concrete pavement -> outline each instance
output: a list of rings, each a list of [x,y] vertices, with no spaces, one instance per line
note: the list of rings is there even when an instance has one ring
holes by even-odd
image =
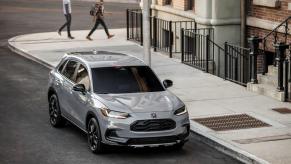
[[[244,87],[238,85],[209,74],[203,72],[183,64],[178,59],[171,59],[164,55],[157,53],[153,53],[153,58],[152,66],[155,72],[159,75],[160,79],[170,79],[174,81],[174,85],[170,90],[180,97],[186,104],[191,118],[201,118],[215,116],[238,114],[246,114],[263,121],[272,126],[267,127],[226,131],[214,131],[196,122],[191,120],[191,130],[195,132],[203,141],[208,143],[220,150],[246,163],[291,163],[290,151],[291,143],[291,115],[284,115],[270,110],[276,107],[286,107],[291,108],[291,104],[279,102],[270,98],[246,91]],[[59,61],[62,56],[67,52],[87,50],[100,50],[115,51],[133,55],[142,59],[142,48],[133,42],[126,41],[126,33],[125,29],[115,29],[110,31],[116,35],[113,39],[107,40],[103,30],[98,30],[92,37],[95,41],[88,41],[84,38],[89,31],[73,31],[73,35],[77,38],[73,40],[68,40],[67,38],[58,36],[56,32],[23,35],[15,37],[9,40],[9,47],[14,51],[49,67],[54,67]]]

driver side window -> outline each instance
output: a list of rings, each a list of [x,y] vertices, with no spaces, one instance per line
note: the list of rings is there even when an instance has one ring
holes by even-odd
[[[81,64],[80,63],[78,70],[77,69],[76,83],[79,84],[84,84],[85,88],[87,91],[90,90],[90,80],[88,72],[86,68]]]
[[[76,69],[78,64],[77,63],[76,61],[69,61],[66,65],[65,69],[63,71],[63,75],[69,79],[74,82],[75,80],[74,76],[75,72]]]

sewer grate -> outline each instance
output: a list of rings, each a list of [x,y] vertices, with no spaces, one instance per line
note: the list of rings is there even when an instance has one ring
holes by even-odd
[[[273,108],[272,110],[282,114],[291,114],[291,109],[287,108]]]
[[[231,115],[221,116],[211,117],[201,118],[191,119],[213,130],[218,131],[234,130],[241,129],[257,128],[262,127],[268,127],[272,125],[270,125],[257,119],[246,114],[239,114],[235,115]]]

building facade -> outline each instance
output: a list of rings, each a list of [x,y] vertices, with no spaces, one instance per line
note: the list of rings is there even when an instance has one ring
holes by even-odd
[[[196,20],[198,28],[204,28],[209,27],[213,28],[215,32],[214,41],[222,46],[224,42],[240,43],[240,0],[178,0],[152,0],[152,9],[153,15],[165,20],[179,21],[184,20]]]
[[[246,8],[247,12],[246,19],[247,25],[246,29],[247,37],[253,36],[257,36],[260,38],[265,38],[266,49],[267,53],[266,54],[268,65],[271,65],[274,61],[274,51],[275,33],[273,33],[267,37],[266,36],[271,33],[272,30],[285,20],[291,15],[291,0],[248,0]],[[283,26],[278,29],[277,37],[277,41],[284,41],[285,30]],[[289,44],[291,40],[289,36],[287,36]],[[261,49],[263,46],[261,43]]]

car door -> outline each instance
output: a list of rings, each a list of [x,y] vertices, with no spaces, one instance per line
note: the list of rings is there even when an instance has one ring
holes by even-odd
[[[78,64],[78,62],[74,60],[69,60],[66,65],[62,73],[64,77],[64,79],[62,83],[62,95],[61,93],[62,101],[62,106],[63,110],[62,112],[65,117],[74,123],[77,123],[76,119],[76,114],[74,111],[74,104],[73,91],[73,87],[75,84],[76,73]]]
[[[90,97],[90,80],[87,68],[82,64],[79,64],[77,69],[75,82],[77,83],[75,84],[84,84],[86,91],[84,92],[74,91],[72,92],[72,96],[73,100],[72,103],[74,107],[73,109],[76,114],[74,119],[77,121],[78,126],[84,129],[86,128],[85,121],[86,115],[88,111],[88,101]]]
[[[62,74],[65,67],[68,61],[69,60],[65,60],[61,62],[54,75],[54,84],[53,86],[57,94],[59,102],[63,102],[64,101],[63,88],[63,83],[65,79],[66,81],[66,78],[62,75],[64,74]],[[64,111],[62,110],[63,108],[63,103],[59,103],[60,107],[61,107],[61,111]]]

